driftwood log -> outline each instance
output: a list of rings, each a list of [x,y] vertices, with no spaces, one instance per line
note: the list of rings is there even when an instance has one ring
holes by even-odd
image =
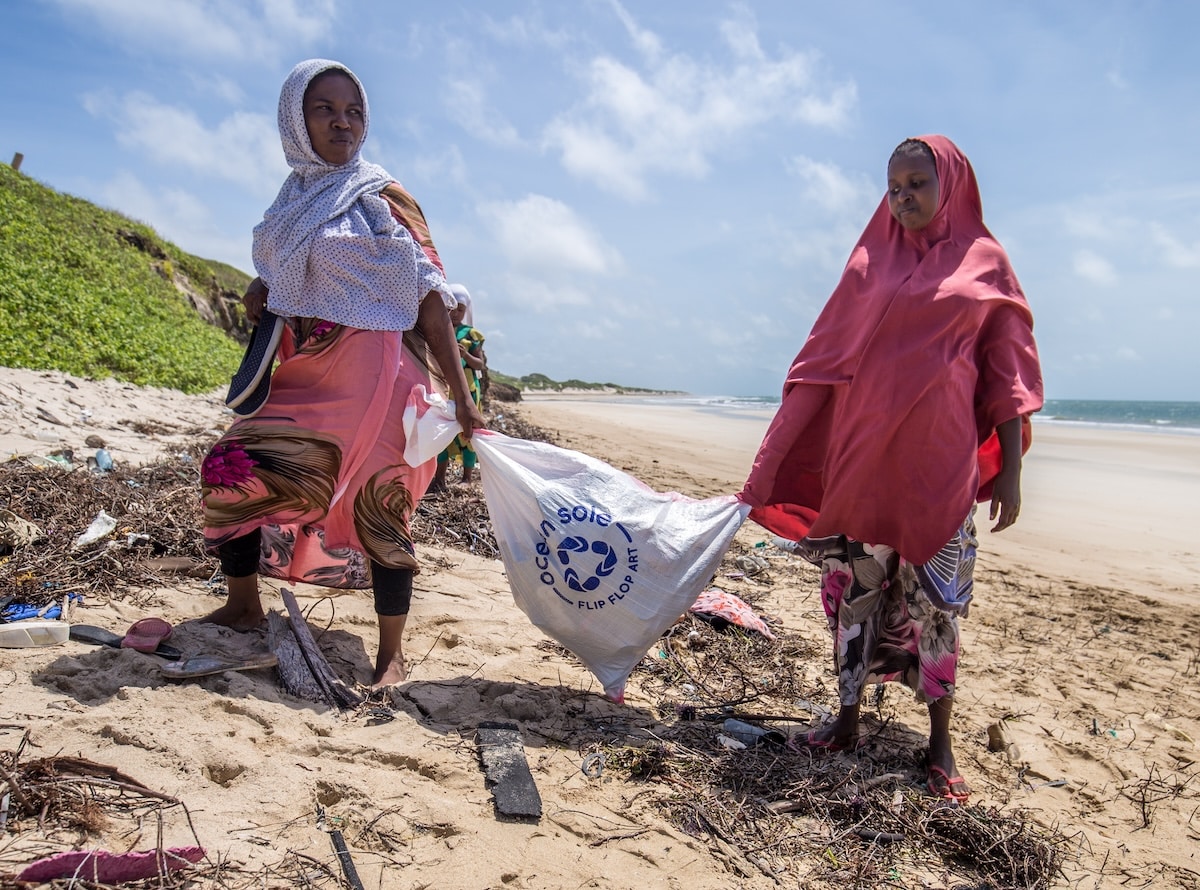
[[[278,659],[277,669],[284,689],[291,694],[309,701],[333,703],[327,701],[324,692],[316,681],[305,660],[287,617],[275,610],[270,610],[267,615],[268,625],[268,646]]]
[[[321,700],[340,710],[353,709],[362,703],[363,697],[337,677],[317,645],[294,595],[288,588],[281,588],[281,595],[288,612],[287,622],[273,610],[268,616],[269,644],[279,660],[278,668],[285,688],[291,693],[310,700]]]

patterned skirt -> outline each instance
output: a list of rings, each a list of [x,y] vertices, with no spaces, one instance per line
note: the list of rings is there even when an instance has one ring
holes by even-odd
[[[971,596],[975,555],[975,528],[970,515],[956,536],[931,562],[917,567],[909,563],[888,546],[867,544],[842,536],[803,540],[800,552],[821,569],[821,598],[833,639],[833,653],[841,705],[852,706],[861,702],[866,685],[895,681],[912,689],[919,701],[933,701],[954,693],[959,652],[959,615],[965,615]]]
[[[436,469],[433,460],[415,468],[405,464],[402,417],[410,392],[419,383],[430,389],[430,375],[398,332],[363,330],[312,319],[293,319],[285,332],[268,399],[256,416],[237,420],[212,448],[201,466],[204,534],[210,553],[224,542],[262,529],[261,573],[270,577],[337,588],[371,588],[369,559],[392,568],[418,569],[409,522]]]

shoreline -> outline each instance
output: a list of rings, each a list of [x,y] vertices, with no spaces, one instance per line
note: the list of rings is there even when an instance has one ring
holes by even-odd
[[[620,393],[615,391],[601,391],[565,389],[561,391],[546,390],[522,391],[522,401],[529,404],[548,402],[584,401],[593,403],[636,404],[639,399],[647,404],[676,405],[714,410],[738,411],[751,413],[764,412],[768,420],[780,406],[778,397],[754,396],[702,395],[661,391]],[[1138,423],[1065,418],[1043,411],[1032,416],[1035,427],[1049,425],[1065,427],[1095,428],[1103,430],[1122,430],[1159,435],[1200,436],[1200,426],[1183,426],[1170,422]],[[1098,403],[1117,402],[1121,400],[1084,400]],[[1144,400],[1143,404],[1159,404],[1152,400]],[[1175,402],[1162,402],[1161,404],[1179,404]]]

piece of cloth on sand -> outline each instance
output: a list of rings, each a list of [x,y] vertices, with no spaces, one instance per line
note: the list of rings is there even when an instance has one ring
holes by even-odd
[[[55,854],[31,863],[15,876],[17,881],[34,883],[51,881],[57,879],[71,879],[109,885],[153,878],[201,861],[206,853],[202,847],[173,847],[163,850],[116,853],[105,851],[72,851]]]
[[[717,588],[709,588],[701,593],[696,602],[690,607],[690,611],[705,617],[716,617],[728,623],[759,633],[768,639],[775,639],[773,634],[763,619],[757,615],[749,604],[735,595]]]

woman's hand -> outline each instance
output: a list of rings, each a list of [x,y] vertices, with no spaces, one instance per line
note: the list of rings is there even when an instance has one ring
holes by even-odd
[[[475,429],[486,429],[486,422],[475,404],[468,388],[461,360],[461,354],[448,313],[439,293],[431,290],[420,303],[417,326],[425,338],[431,353],[448,385],[455,404],[455,411],[464,439],[470,439]]]
[[[999,516],[999,521],[992,527],[991,532],[1002,531],[1015,523],[1019,515],[1021,503],[1020,486],[1020,463],[1016,462],[1014,467],[1006,464],[994,480],[989,515],[989,519],[994,520]]]
[[[997,432],[1001,449],[1002,468],[993,482],[992,496],[989,514],[990,520],[1000,519],[990,531],[995,532],[1004,530],[1016,522],[1020,511],[1021,502],[1020,485],[1022,450],[1022,419],[1016,416],[997,425]]]
[[[475,429],[486,429],[486,422],[473,400],[469,396],[464,400],[455,399],[455,410],[456,418],[462,430],[463,438],[469,440]]]
[[[268,289],[261,279],[256,277],[250,284],[242,298],[242,303],[245,308],[247,318],[253,325],[257,326],[261,320],[262,313],[266,306]]]

